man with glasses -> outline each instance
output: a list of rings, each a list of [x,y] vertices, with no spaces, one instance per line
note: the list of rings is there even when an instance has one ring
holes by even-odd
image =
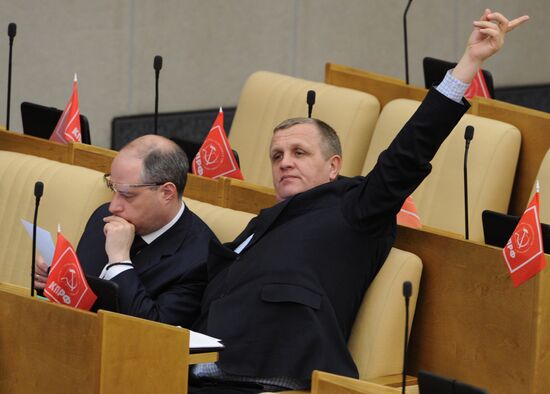
[[[114,281],[119,285],[120,312],[139,317],[171,324],[190,326],[199,312],[201,299],[206,280],[206,258],[210,241],[217,239],[206,224],[186,207],[182,200],[188,169],[188,160],[181,148],[166,138],[155,135],[147,135],[132,141],[121,150],[112,162],[111,173],[104,176],[106,184],[114,193],[110,203],[100,206],[90,217],[77,248],[77,255],[86,274]],[[43,289],[47,278],[47,267],[41,257],[37,260],[35,285],[37,289]]]

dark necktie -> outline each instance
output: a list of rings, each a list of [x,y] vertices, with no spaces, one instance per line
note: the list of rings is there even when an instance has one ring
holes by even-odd
[[[130,259],[133,259],[136,255],[140,253],[142,249],[146,247],[148,244],[144,241],[142,237],[138,235],[136,235],[130,249]]]

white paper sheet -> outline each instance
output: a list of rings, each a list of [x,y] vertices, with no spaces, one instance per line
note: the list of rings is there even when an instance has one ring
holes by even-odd
[[[36,235],[37,241],[37,249],[40,254],[44,259],[48,266],[51,266],[54,254],[55,246],[50,233],[46,230],[38,226],[37,227]],[[33,224],[21,218],[21,222],[32,240]]]

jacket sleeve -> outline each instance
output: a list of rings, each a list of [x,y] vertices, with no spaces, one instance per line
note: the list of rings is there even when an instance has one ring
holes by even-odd
[[[416,188],[431,171],[431,161],[444,141],[470,106],[468,102],[456,103],[432,88],[417,110],[407,122],[386,150],[381,153],[375,166],[367,176],[350,188],[343,203],[344,214],[348,221],[376,236],[379,231],[386,232],[388,227],[383,224],[395,223],[395,217],[405,200]]]

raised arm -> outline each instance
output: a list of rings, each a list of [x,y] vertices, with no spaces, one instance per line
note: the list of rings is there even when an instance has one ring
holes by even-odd
[[[500,50],[503,45],[505,37],[507,33],[528,20],[529,16],[525,15],[510,21],[504,16],[497,12],[492,12],[487,8],[479,20],[473,22],[474,28],[469,38],[464,54],[455,68],[452,72],[453,76],[465,83],[470,84],[484,61]]]
[[[398,134],[386,151],[381,153],[377,163],[369,175],[367,181],[351,193],[349,201],[344,207],[345,216],[350,220],[361,223],[374,233],[379,229],[385,229],[378,224],[386,223],[396,215],[407,196],[411,194],[431,170],[430,162],[445,139],[468,109],[468,104],[454,98],[455,89],[440,86],[446,84],[454,84],[451,77],[446,79],[437,89],[441,94],[432,89],[421,105]],[[479,21],[474,21],[474,28],[469,38],[464,54],[451,75],[464,83],[460,88],[465,91],[475,76],[484,61],[495,53],[502,47],[506,33],[528,20],[529,16],[523,16],[510,21],[499,13],[494,13],[487,9]],[[453,92],[453,96],[448,95],[449,90]],[[450,100],[445,100],[445,96]]]

